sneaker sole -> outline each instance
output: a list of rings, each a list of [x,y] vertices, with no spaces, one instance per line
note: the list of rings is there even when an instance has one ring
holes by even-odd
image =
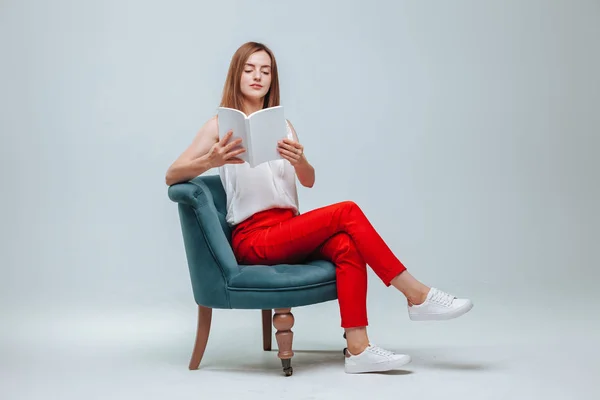
[[[413,314],[409,313],[409,318],[413,321],[432,321],[449,320],[457,318],[465,314],[470,311],[473,307],[473,303],[469,302],[462,307],[450,312],[439,314],[419,314],[417,313]]]
[[[411,362],[411,358],[409,355],[405,355],[398,360],[392,362],[372,364],[352,366],[345,365],[345,372],[349,374],[354,374],[374,372],[384,372],[396,369],[407,364]]]

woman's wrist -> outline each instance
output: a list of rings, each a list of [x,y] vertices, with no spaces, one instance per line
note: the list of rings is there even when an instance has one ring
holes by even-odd
[[[300,182],[303,186],[310,187],[314,186],[315,176],[315,172],[313,167],[308,161],[303,154],[302,157],[299,161],[294,167],[298,178]]]

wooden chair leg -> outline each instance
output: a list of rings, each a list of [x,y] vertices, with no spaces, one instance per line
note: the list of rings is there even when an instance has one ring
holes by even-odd
[[[291,376],[293,372],[293,369],[291,365],[291,360],[294,354],[292,349],[293,337],[293,333],[291,329],[294,324],[294,317],[291,312],[291,308],[286,308],[284,309],[275,309],[275,313],[273,317],[273,324],[277,331],[275,335],[279,347],[278,356],[281,360],[285,376]]]
[[[198,315],[196,339],[192,355],[189,366],[190,370],[198,369],[204,354],[206,347],[209,335],[212,317],[212,308],[208,308],[203,306],[198,306]]]
[[[272,345],[272,310],[262,310],[262,321],[263,343],[263,347],[264,351],[271,351]]]

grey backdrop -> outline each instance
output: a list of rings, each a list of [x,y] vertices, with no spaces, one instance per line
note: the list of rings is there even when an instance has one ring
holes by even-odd
[[[21,322],[35,313],[69,313],[78,310],[106,310],[106,316],[123,309],[163,310],[186,309],[186,336],[194,329],[193,303],[176,207],[167,197],[164,172],[217,108],[230,57],[245,40],[263,41],[274,49],[280,69],[283,104],[318,174],[314,189],[300,189],[301,208],[306,210],[349,199],[356,201],[407,267],[425,282],[474,299],[477,313],[507,312],[504,302],[516,296],[552,317],[547,300],[560,302],[563,295],[578,293],[585,299],[598,276],[598,241],[600,94],[599,1],[485,1],[423,2],[353,1],[338,5],[331,1],[219,1],[4,1],[0,4],[2,176],[0,304],[5,315],[18,315]],[[404,316],[402,297],[387,289],[371,273],[369,307]],[[325,305],[328,325],[338,328],[337,304]],[[377,324],[392,323],[388,315],[378,317]],[[304,320],[318,315],[307,309]]]
[[[599,172],[600,88],[599,5],[598,1],[554,1],[356,2],[344,7],[323,0],[291,4],[263,1],[252,2],[38,1],[4,1],[0,7],[2,142],[2,301],[3,308],[44,303],[66,308],[74,303],[149,303],[191,300],[175,204],[168,200],[163,177],[167,167],[189,143],[198,129],[216,110],[231,54],[246,40],[263,41],[274,49],[281,72],[282,101],[318,174],[314,189],[299,191],[303,211],[349,198],[358,202],[399,257],[424,280],[448,289],[493,286],[506,289],[526,281],[551,284],[567,279],[583,283],[597,278]],[[381,284],[371,282],[372,291],[383,290]]]

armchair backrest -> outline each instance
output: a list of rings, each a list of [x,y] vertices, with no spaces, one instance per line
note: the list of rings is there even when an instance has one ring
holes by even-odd
[[[197,304],[213,308],[230,308],[229,296],[226,289],[229,278],[240,270],[231,247],[231,230],[226,221],[226,196],[219,175],[199,176],[188,182],[176,184],[169,187],[168,192],[169,198],[178,204],[179,215],[187,261],[195,300]]]

